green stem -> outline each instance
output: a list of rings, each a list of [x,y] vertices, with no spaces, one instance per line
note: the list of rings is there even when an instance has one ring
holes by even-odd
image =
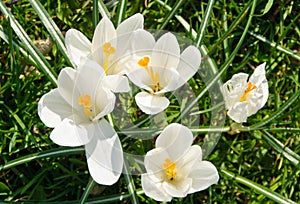
[[[118,6],[117,17],[116,26],[118,26],[122,21],[125,15],[127,3],[127,0],[120,0]]]
[[[89,194],[90,194],[90,192],[95,184],[95,181],[92,179],[91,179],[88,184],[80,200],[80,204],[84,204],[85,203],[87,199]]]
[[[99,11],[98,4],[98,0],[93,0],[93,10],[92,17],[93,25],[94,29],[95,29],[99,21]]]
[[[214,0],[209,0],[208,2],[208,6],[205,11],[204,18],[202,20],[198,34],[196,40],[197,41],[196,46],[199,47],[203,44],[202,43],[204,36],[205,32],[204,32],[207,27],[207,26],[214,3]]]
[[[178,3],[177,2],[175,6],[166,17],[163,22],[163,23],[160,27],[161,30],[165,28],[168,23],[173,17],[181,6],[184,1],[185,3],[185,0],[179,0]]]
[[[286,54],[298,60],[300,60],[300,55],[288,49],[282,47],[274,42],[272,42],[267,39],[263,36],[256,34],[255,33],[251,31],[247,31],[249,34],[261,41],[265,43],[266,43],[272,47],[276,48],[277,50],[281,51]],[[242,29],[243,29],[240,25],[239,27]]]
[[[110,14],[106,6],[102,0],[98,0],[98,6],[99,12],[103,18],[104,17],[111,18]]]

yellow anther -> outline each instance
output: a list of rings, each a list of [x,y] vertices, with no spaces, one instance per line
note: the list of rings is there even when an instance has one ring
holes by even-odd
[[[148,67],[149,61],[150,63],[150,58],[147,56],[146,56],[142,58],[138,61],[138,65],[145,68]]]
[[[107,55],[111,55],[116,53],[116,49],[110,44],[112,43],[107,42],[103,44],[102,47],[103,53]]]
[[[93,117],[94,115],[94,114],[91,109],[92,105],[91,100],[91,96],[87,94],[86,94],[82,96],[79,96],[78,100],[78,104],[83,106],[85,115],[89,117]]]
[[[79,96],[78,100],[78,104],[82,105],[84,108],[90,108],[92,106],[91,101],[91,96],[88,94],[86,94],[82,96]]]
[[[111,45],[111,43],[107,42],[102,45],[102,50],[105,56],[105,59],[103,64],[103,68],[107,76],[109,73],[108,71],[109,67],[109,59],[110,55],[112,55],[116,53],[116,48]]]
[[[170,181],[172,181],[176,179],[177,177],[177,173],[175,169],[176,169],[176,163],[171,160],[172,159],[167,158],[166,160],[165,158],[165,163],[163,164],[163,168],[165,169],[167,177],[168,177]]]
[[[257,88],[255,84],[253,84],[250,82],[248,82],[248,86],[246,90],[245,91],[244,95],[240,98],[240,102],[242,102],[246,101],[247,96],[249,95],[251,91]]]

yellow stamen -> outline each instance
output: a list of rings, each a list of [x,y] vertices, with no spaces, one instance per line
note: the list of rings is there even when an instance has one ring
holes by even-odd
[[[246,90],[245,91],[244,95],[240,98],[240,102],[242,102],[246,101],[247,96],[249,95],[251,91],[257,88],[255,84],[253,84],[250,82],[248,82],[248,86]]]
[[[148,63],[150,62],[150,58],[146,56],[142,58],[138,61],[138,65],[145,68],[148,67]]]
[[[91,110],[92,105],[91,100],[91,96],[87,94],[86,94],[82,96],[79,96],[78,100],[78,104],[83,106],[85,115],[89,117],[93,117],[94,115],[94,114]]]
[[[174,163],[171,159],[167,158],[166,160],[165,158],[165,163],[163,164],[163,168],[165,169],[167,177],[168,177],[170,181],[172,181],[176,179],[177,177],[177,173],[175,169],[176,169],[176,163]]]
[[[153,68],[148,66],[148,65],[150,61],[150,57],[146,56],[143,57],[136,63],[140,66],[146,69],[146,70],[152,81],[152,84],[150,86],[153,91],[153,92],[157,92],[164,88],[160,86],[160,77],[158,73],[153,71]]]
[[[110,55],[112,55],[116,53],[116,49],[110,44],[112,43],[107,42],[102,45],[102,50],[105,56],[105,59],[103,64],[103,68],[107,76],[109,73],[108,74],[109,63],[109,59]]]

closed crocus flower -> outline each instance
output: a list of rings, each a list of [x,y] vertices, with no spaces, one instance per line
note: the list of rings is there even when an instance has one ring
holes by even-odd
[[[172,33],[167,33],[162,36],[156,41],[152,35],[148,32],[143,30],[138,30],[134,32],[134,39],[132,42],[133,52],[126,64],[128,78],[137,86],[143,89],[143,90],[135,96],[135,101],[140,109],[147,114],[156,114],[166,109],[170,102],[164,95],[164,93],[174,91],[186,83],[197,71],[201,61],[201,55],[199,50],[194,46],[189,46],[180,54],[180,48],[176,38]]]
[[[267,101],[268,97],[268,83],[266,77],[265,71],[265,67],[266,63],[263,63],[256,68],[253,73],[248,80],[248,74],[244,73],[240,73],[236,74],[229,80],[223,85],[223,93],[226,107],[228,110],[227,115],[233,120],[238,123],[246,122],[248,117],[256,113],[260,109],[264,106]]]
[[[87,159],[88,169],[93,179],[100,184],[111,185],[117,181],[122,170],[123,160],[123,154],[121,145],[117,134],[113,128],[103,117],[113,111],[115,100],[115,95],[108,89],[102,87],[101,82],[105,76],[103,69],[98,67],[99,65],[93,61],[89,61],[81,65],[79,70],[75,70],[71,68],[63,68],[58,77],[58,88],[57,88],[42,96],[38,105],[38,113],[42,121],[45,125],[54,129],[50,135],[50,139],[55,143],[62,146],[79,146],[84,145]]]
[[[91,42],[79,31],[75,29],[68,30],[66,34],[65,41],[66,46],[70,59],[78,66],[86,60],[87,58],[95,61],[104,69],[105,73],[108,77],[104,79],[104,84],[114,92],[125,92],[129,91],[129,86],[127,78],[124,76],[125,70],[121,63],[119,63],[120,59],[130,47],[130,38],[132,31],[143,28],[143,16],[140,14],[135,14],[124,21],[115,29],[113,23],[106,17],[102,18],[96,28]]]
[[[192,145],[193,139],[192,133],[186,126],[174,123],[166,127],[158,137],[156,141],[156,147],[148,152],[145,157],[145,167],[147,172],[141,176],[142,187],[146,195],[158,201],[171,201],[172,197],[184,197],[188,194],[203,190],[214,184],[219,180],[219,176],[217,170],[213,164],[207,161],[202,161],[202,151],[199,145]]]

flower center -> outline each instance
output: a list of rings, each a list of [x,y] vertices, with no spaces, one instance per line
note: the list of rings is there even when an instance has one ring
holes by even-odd
[[[78,104],[83,106],[85,115],[88,117],[94,117],[94,112],[93,114],[91,107],[92,109],[91,96],[88,94],[86,94],[82,96],[79,96],[78,100]]]
[[[165,158],[165,163],[163,164],[163,168],[165,169],[167,177],[168,177],[170,181],[172,181],[176,179],[177,177],[177,173],[175,169],[176,169],[176,163],[171,160],[172,159],[167,158],[166,160]]]
[[[148,66],[148,65],[150,61],[150,57],[146,56],[145,56],[139,60],[137,64],[142,67],[146,70],[148,74],[151,79],[152,83],[150,86],[150,88],[154,91],[152,92],[157,92],[164,88],[161,86],[160,85],[160,77],[158,73],[153,71],[153,68]]]
[[[257,88],[256,85],[255,85],[250,82],[248,82],[248,86],[246,90],[245,91],[244,95],[240,98],[240,102],[242,102],[246,101],[247,96],[249,95],[251,91]]]
[[[116,53],[116,48],[111,45],[111,43],[107,42],[102,45],[102,50],[105,56],[105,59],[103,64],[103,68],[107,76],[109,73],[108,74],[109,63],[109,59],[110,55],[112,55]]]

